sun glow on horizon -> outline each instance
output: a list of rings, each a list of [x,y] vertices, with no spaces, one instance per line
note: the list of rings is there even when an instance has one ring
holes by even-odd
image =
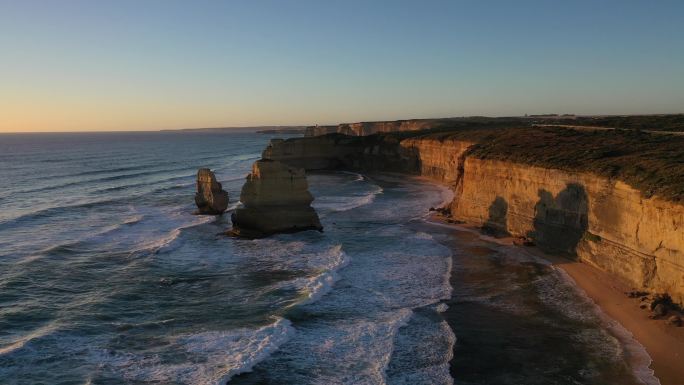
[[[530,113],[613,114],[684,113],[684,51],[675,49],[684,41],[684,2],[664,0],[657,8],[643,2],[610,0],[598,3],[587,0],[563,3],[547,3],[530,0],[459,3],[447,1],[372,3],[356,0],[336,4],[306,0],[294,4],[276,1],[254,2],[206,2],[201,5],[171,1],[130,1],[104,2],[74,1],[40,3],[29,1],[0,3],[0,132],[123,131],[238,126],[334,124],[345,122],[482,115],[489,116],[518,116]]]

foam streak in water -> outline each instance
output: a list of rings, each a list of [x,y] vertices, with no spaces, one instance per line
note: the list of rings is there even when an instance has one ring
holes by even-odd
[[[660,381],[654,374],[654,370],[650,368],[652,360],[645,348],[634,338],[633,334],[626,329],[618,322],[608,316],[586,293],[582,288],[578,286],[572,278],[562,269],[553,266],[554,270],[567,282],[586,302],[590,303],[595,314],[600,318],[604,325],[619,342],[622,348],[626,350],[632,366],[633,372],[637,379],[646,385],[660,385]]]
[[[348,265],[350,261],[350,257],[343,252],[341,245],[336,245],[330,252],[332,258],[326,265],[321,268],[322,272],[314,277],[306,278],[300,278],[295,284],[299,286],[303,286],[303,292],[306,293],[306,299],[296,304],[301,305],[312,303],[319,299],[331,290],[334,284],[339,278],[337,272],[344,267]]]
[[[172,337],[168,347],[186,352],[184,363],[168,363],[157,356],[142,357],[130,354],[114,356],[114,358],[98,357],[92,358],[106,360],[104,366],[110,370],[121,373],[127,381],[148,381],[162,383],[178,383],[195,385],[216,384],[225,384],[235,375],[251,371],[254,366],[272,354],[296,332],[288,319],[278,318],[274,323],[257,329],[241,329],[225,331],[212,331]]]

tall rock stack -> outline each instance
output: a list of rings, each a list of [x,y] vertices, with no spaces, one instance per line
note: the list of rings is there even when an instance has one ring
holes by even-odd
[[[217,181],[213,172],[206,168],[202,168],[198,170],[197,179],[197,191],[194,198],[198,208],[197,214],[204,215],[218,215],[223,213],[227,208],[229,199],[228,197],[228,193],[222,189],[222,185]]]
[[[303,169],[291,167],[277,161],[262,159],[254,163],[241,192],[240,199],[243,205],[236,209],[231,218],[233,223],[231,234],[244,237],[253,238],[261,237],[277,233],[284,233],[308,230],[315,230],[322,231],[322,226],[316,212],[311,206],[313,198],[309,191],[305,173]]]

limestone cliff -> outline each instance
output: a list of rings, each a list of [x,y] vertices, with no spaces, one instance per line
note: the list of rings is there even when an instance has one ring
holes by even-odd
[[[358,138],[329,135],[324,137],[293,139],[273,142],[264,152],[273,159],[313,169],[346,168],[358,170],[403,172],[425,176],[451,187],[455,197],[449,208],[453,217],[474,224],[532,240],[543,249],[573,257],[623,278],[637,288],[669,293],[677,303],[684,305],[684,205],[656,196],[646,197],[642,192],[616,179],[595,175],[590,172],[574,172],[528,165],[521,163],[478,158],[468,153],[474,142],[462,140],[440,140],[427,137],[417,137],[400,140],[370,137]]]
[[[206,168],[202,168],[198,170],[196,185],[197,190],[195,196],[195,201],[198,208],[197,214],[206,215],[217,215],[223,213],[227,208],[229,199],[228,197],[228,193],[222,189],[222,185],[217,181],[213,172]]]
[[[462,181],[458,186],[450,209],[454,217],[483,226],[493,222],[512,235],[529,237],[545,249],[577,256],[581,260],[626,279],[636,287],[670,294],[679,304],[684,302],[684,206],[665,201],[657,197],[644,198],[640,192],[622,182],[595,176],[588,173],[576,173],[497,161],[467,158],[464,163]]]
[[[267,159],[263,159],[255,162],[252,168],[252,172],[248,175],[242,189],[240,199],[243,205],[237,208],[231,217],[233,223],[232,234],[247,237],[260,237],[276,233],[293,232],[308,230],[322,230],[318,215],[310,205],[314,199],[308,190],[308,186],[304,170],[280,162]]]
[[[294,167],[304,168],[308,170],[331,169],[341,167],[349,155],[358,152],[358,146],[355,138],[347,137],[343,135],[327,135],[325,136],[298,138],[300,140],[294,140],[272,139],[267,147],[262,154],[262,158],[277,160]]]
[[[441,141],[427,138],[421,139],[412,139],[401,140],[400,146],[405,156],[413,159],[417,167],[415,167],[420,175],[428,177],[450,186],[455,186],[459,181],[462,174],[462,165],[467,149],[474,143],[470,142],[450,140]]]

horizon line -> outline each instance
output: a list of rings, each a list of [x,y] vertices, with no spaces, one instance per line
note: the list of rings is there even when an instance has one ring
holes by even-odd
[[[421,120],[456,119],[481,118],[490,118],[494,119],[507,118],[525,118],[562,116],[585,117],[601,117],[656,116],[683,115],[684,112],[672,112],[670,113],[647,113],[625,114],[559,114],[555,113],[545,114],[505,115],[500,116],[480,115],[472,115],[441,117],[409,118],[349,121],[348,122],[319,124],[271,124],[255,125],[196,127],[167,128],[153,129],[143,129],[99,130],[47,131],[0,131],[0,134],[47,134],[100,133],[151,132],[186,131],[209,130],[230,130],[249,129],[272,128],[302,128],[318,126],[335,126],[343,124],[383,122]]]

